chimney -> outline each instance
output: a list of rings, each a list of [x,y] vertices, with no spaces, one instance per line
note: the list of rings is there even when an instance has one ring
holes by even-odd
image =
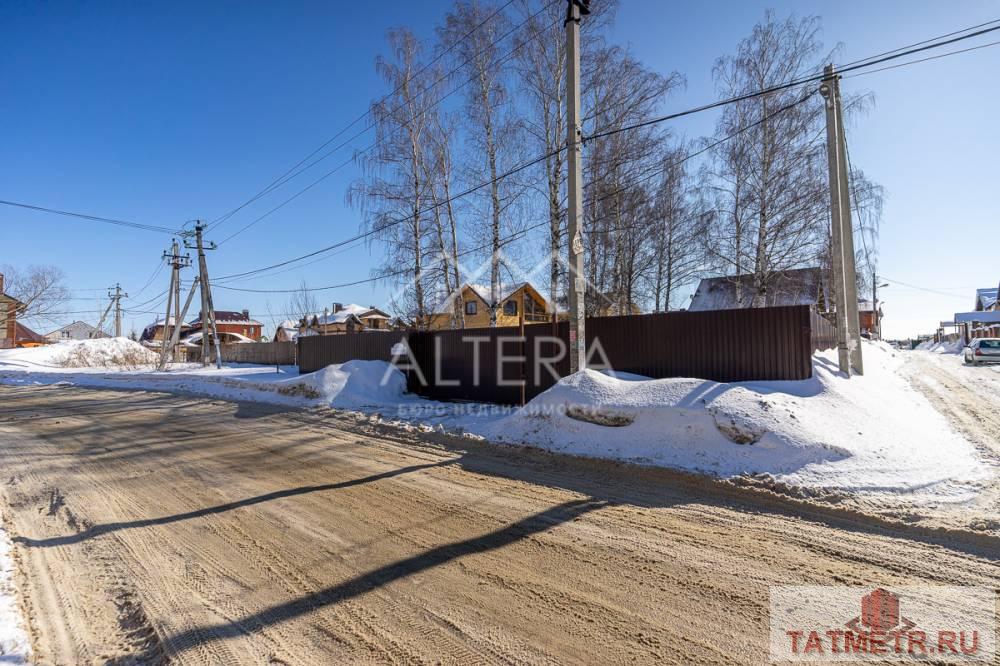
[[[343,308],[343,304],[338,302],[334,302],[332,305],[333,309],[333,313],[335,313],[340,312]]]
[[[250,314],[248,309],[243,309],[242,313],[245,320],[249,320],[250,318]]]

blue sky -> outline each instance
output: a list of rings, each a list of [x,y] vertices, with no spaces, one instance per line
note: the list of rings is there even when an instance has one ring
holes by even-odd
[[[403,25],[430,39],[449,2],[267,2],[11,2],[0,5],[0,122],[4,135],[0,174],[0,198],[171,227],[195,217],[213,219],[244,201],[365,110],[384,91],[372,67],[388,27]],[[845,80],[844,91],[873,91],[876,107],[850,129],[852,161],[888,190],[881,242],[882,273],[895,282],[884,292],[887,336],[931,332],[939,320],[971,307],[975,287],[995,286],[1000,279],[997,243],[981,241],[998,230],[997,171],[1000,137],[996,122],[1000,46],[927,63]],[[652,69],[685,73],[689,86],[664,104],[664,111],[678,110],[715,98],[710,69],[716,56],[731,51],[769,6],[778,12],[822,15],[825,45],[843,44],[841,61],[849,61],[999,17],[1000,7],[995,2],[759,2],[676,3],[624,0],[609,38],[628,47]],[[118,281],[134,295],[148,280],[170,238],[163,235],[0,207],[0,264],[58,264],[66,273],[78,299],[68,309],[95,312],[100,290]],[[359,215],[343,202],[347,186],[358,173],[349,166],[209,256],[213,275],[239,272],[297,256],[359,232]],[[364,247],[241,286],[292,289],[304,278],[312,287],[367,278],[380,249]],[[217,240],[254,219],[350,156],[346,150],[222,225]],[[257,317],[282,310],[286,296],[218,292],[218,309],[250,309]],[[383,303],[389,287],[366,285],[319,293],[320,302]],[[704,114],[676,123],[676,132],[693,137],[710,132],[715,116]],[[133,304],[138,304],[167,287],[163,273]],[[153,317],[139,312],[125,321],[139,328]]]

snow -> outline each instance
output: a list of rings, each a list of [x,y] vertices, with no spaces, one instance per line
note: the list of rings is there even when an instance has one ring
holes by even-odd
[[[566,378],[521,409],[490,405],[438,403],[407,394],[404,374],[383,361],[352,361],[300,376],[294,367],[229,365],[220,370],[193,364],[174,364],[166,374],[147,369],[67,368],[39,361],[56,353],[53,348],[0,351],[0,382],[21,384],[67,384],[180,392],[231,400],[266,402],[297,407],[326,406],[367,413],[408,428],[435,429],[512,445],[526,444],[561,453],[604,458],[701,472],[724,478],[751,474],[765,481],[831,493],[904,495],[914,502],[963,502],[973,497],[990,474],[975,450],[900,372],[906,356],[884,344],[865,342],[866,375],[847,379],[838,372],[835,351],[817,353],[813,358],[814,377],[804,381],[720,383],[690,378],[650,379],[636,375],[588,370]]]
[[[761,475],[784,484],[820,490],[862,494],[888,492],[909,494],[914,500],[963,501],[970,499],[988,475],[972,444],[956,433],[942,416],[896,372],[904,361],[887,344],[867,343],[864,376],[847,379],[838,372],[833,350],[815,355],[813,379],[803,381],[719,383],[694,379],[622,380],[591,370],[567,377],[518,412],[481,430],[479,434],[496,441],[533,444],[553,451],[679,468],[726,477],[744,474]]]
[[[159,355],[140,344],[126,338],[97,338],[99,339],[63,341],[55,344],[31,348],[4,350],[0,356],[0,370],[9,366],[22,368],[27,370],[38,369],[69,368],[134,368],[156,364]]]
[[[921,351],[927,351],[939,354],[961,354],[965,346],[960,339],[952,342],[944,341],[935,343],[932,339],[918,344],[915,349]]]
[[[19,608],[13,577],[14,573],[11,556],[12,544],[4,530],[0,526],[0,663],[7,665],[15,665],[28,664],[30,653],[29,642]]]

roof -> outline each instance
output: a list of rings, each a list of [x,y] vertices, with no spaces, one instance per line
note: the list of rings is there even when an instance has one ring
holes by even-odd
[[[15,322],[15,341],[26,341],[44,343],[49,341],[43,336],[30,329],[19,322]]]
[[[77,328],[81,327],[85,328],[88,332],[97,331],[96,327],[89,324],[80,320],[75,321],[50,332],[44,335],[51,335],[72,328]]]
[[[250,325],[263,326],[262,323],[249,317],[248,313],[241,311],[231,311],[215,310],[215,319],[217,324],[223,324]],[[191,321],[188,325],[196,327],[200,327],[201,323],[201,313],[199,312],[197,319]]]
[[[816,266],[807,268],[793,269],[772,273],[765,282],[764,306],[816,305],[825,291],[825,278],[822,270]],[[702,279],[693,297],[689,311],[703,311],[747,308],[751,306],[754,287],[754,274],[712,277]],[[737,298],[738,285],[741,290]]]
[[[364,306],[356,304],[345,304],[336,312],[328,312],[325,314],[314,314],[307,317],[310,323],[315,317],[320,325],[336,324],[345,323],[352,316],[358,319],[390,319],[389,315],[378,309],[370,306]]]
[[[954,323],[976,322],[985,323],[1000,323],[1000,311],[991,311],[987,312],[981,311],[973,311],[975,312],[957,313],[954,316]]]
[[[988,310],[996,304],[998,300],[998,288],[985,288],[976,290],[976,299],[975,310]]]
[[[499,304],[524,287],[530,288],[539,299],[545,304],[546,308],[552,310],[548,300],[529,282],[519,282],[515,283],[502,283],[498,284]],[[439,295],[429,307],[430,312],[434,314],[450,314],[453,310],[455,299],[455,291],[450,294]],[[462,285],[462,290],[467,288],[472,290],[483,302],[489,305],[491,301],[491,288],[490,284],[466,283]]]

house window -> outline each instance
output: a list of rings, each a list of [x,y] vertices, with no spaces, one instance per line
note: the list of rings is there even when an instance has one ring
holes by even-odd
[[[465,304],[465,314],[470,315],[477,315],[477,301],[467,301]]]
[[[62,337],[67,339],[70,338],[71,334],[70,331],[62,331]]]
[[[503,307],[505,315],[512,316],[517,315],[517,301],[513,299],[508,299],[510,300],[505,301]]]

